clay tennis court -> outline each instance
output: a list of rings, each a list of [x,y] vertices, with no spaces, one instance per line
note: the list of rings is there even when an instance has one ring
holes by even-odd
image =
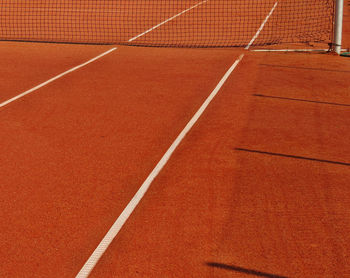
[[[50,9],[51,28],[33,38],[19,37],[34,21],[29,16],[41,15],[39,8],[30,14],[24,8],[27,2],[16,1],[14,21],[18,22],[16,30],[0,41],[0,134],[2,151],[0,156],[1,190],[0,277],[7,277],[322,277],[350,277],[350,65],[350,58],[317,50],[327,47],[326,36],[314,30],[319,36],[316,42],[307,44],[289,39],[296,34],[306,34],[295,27],[291,35],[285,36],[287,28],[276,34],[274,26],[281,24],[286,14],[274,1],[264,1],[264,13],[243,17],[250,10],[242,4],[240,17],[252,22],[238,40],[228,40],[241,30],[236,17],[202,29],[190,22],[183,11],[192,7],[197,23],[212,14],[204,11],[206,3],[191,1],[173,6],[159,17],[152,17],[152,8],[159,2],[154,0],[154,5],[142,6],[149,20],[140,19],[136,29],[122,25],[126,29],[132,29],[132,34],[122,34],[117,43],[102,41],[110,36],[95,36],[96,18],[84,25],[90,31],[77,38],[80,28],[72,29],[72,39],[96,40],[93,44],[78,42],[72,44],[62,43],[63,33],[52,31],[61,24],[50,5],[41,7]],[[350,48],[350,3],[344,1],[343,49]],[[119,1],[120,7],[111,0],[108,12],[127,6],[127,1]],[[187,26],[184,33],[171,33],[170,25]],[[221,36],[215,31],[226,27],[229,21],[234,27]],[[9,0],[2,0],[0,11],[8,11]],[[213,9],[222,19],[226,9]],[[79,8],[71,4],[65,8],[71,13]],[[300,52],[288,51],[295,48],[313,50]],[[266,48],[287,50],[267,53]],[[92,12],[86,5],[83,16]],[[0,26],[9,26],[11,21],[7,19]],[[150,41],[153,46],[173,46],[169,47],[145,47]],[[311,19],[307,11],[301,16]],[[226,47],[229,42],[238,46]],[[296,26],[291,19],[288,26]]]

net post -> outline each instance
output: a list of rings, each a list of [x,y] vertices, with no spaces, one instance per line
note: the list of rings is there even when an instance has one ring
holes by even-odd
[[[343,13],[343,10],[344,0],[335,0],[335,9],[334,28],[333,47],[332,51],[333,51],[338,54],[340,54],[341,50],[342,34]]]

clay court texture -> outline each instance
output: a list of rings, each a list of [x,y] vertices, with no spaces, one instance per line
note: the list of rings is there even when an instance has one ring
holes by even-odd
[[[188,48],[77,44],[36,42],[0,41],[0,193],[1,230],[0,237],[0,277],[201,277],[350,278],[350,58],[319,51],[319,43],[285,42],[269,45],[271,27],[279,8],[272,5],[262,17],[256,18],[238,47],[214,48]],[[350,48],[350,2],[344,1],[343,48]],[[148,30],[140,39],[144,42],[165,36],[164,29],[139,28],[128,40]],[[189,37],[186,44],[193,45],[199,38]],[[268,48],[284,50],[275,52],[254,51]],[[182,12],[169,10],[165,18]],[[163,25],[183,19],[182,14]],[[200,2],[188,1],[190,8]],[[289,51],[295,48],[314,51]],[[210,39],[208,33],[204,32],[205,40]],[[179,39],[178,34],[168,39]]]

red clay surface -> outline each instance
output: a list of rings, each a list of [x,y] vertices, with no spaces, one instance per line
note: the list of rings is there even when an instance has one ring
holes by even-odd
[[[1,77],[0,88],[0,103],[36,86],[45,81],[69,69],[87,61],[107,50],[113,48],[110,46],[64,45],[51,44],[19,43],[1,42],[1,49],[0,74]]]
[[[246,56],[233,75],[154,183],[149,192],[93,272],[92,277],[318,277],[350,277],[349,207],[350,151],[349,147],[350,123],[349,69],[344,59],[327,55],[281,54],[277,55],[254,55]],[[258,97],[251,94],[260,94],[289,98],[295,100]],[[276,155],[238,150],[238,148],[272,153]],[[334,102],[344,105],[325,104],[321,102]],[[308,103],[297,99],[313,101]]]
[[[209,107],[181,144],[93,271],[91,277],[298,277],[350,277],[350,183],[350,59],[326,54],[300,54],[252,53],[245,51],[245,56]],[[120,47],[117,51],[0,109],[1,128],[0,132],[2,152],[0,156],[1,178],[0,277],[74,277],[164,153],[242,51],[139,48]],[[1,67],[1,102],[48,79],[109,49],[105,46],[70,46],[60,45],[1,43],[0,51],[5,60]],[[346,46],[349,42],[349,29],[345,27],[344,40]]]
[[[193,51],[188,50],[124,48],[29,95],[1,109],[1,133],[3,153],[0,158],[2,167],[1,200],[2,221],[1,228],[1,277],[70,277],[77,272],[165,151],[220,79],[237,55],[232,51]],[[44,77],[47,71],[43,68]]]

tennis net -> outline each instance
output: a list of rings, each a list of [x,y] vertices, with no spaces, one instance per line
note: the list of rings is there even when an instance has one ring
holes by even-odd
[[[243,47],[248,45],[255,46],[288,43],[310,43],[314,42],[331,43],[334,13],[334,0],[179,0],[0,0],[0,40],[32,41],[74,43],[111,44],[125,44],[151,46],[193,47]]]

